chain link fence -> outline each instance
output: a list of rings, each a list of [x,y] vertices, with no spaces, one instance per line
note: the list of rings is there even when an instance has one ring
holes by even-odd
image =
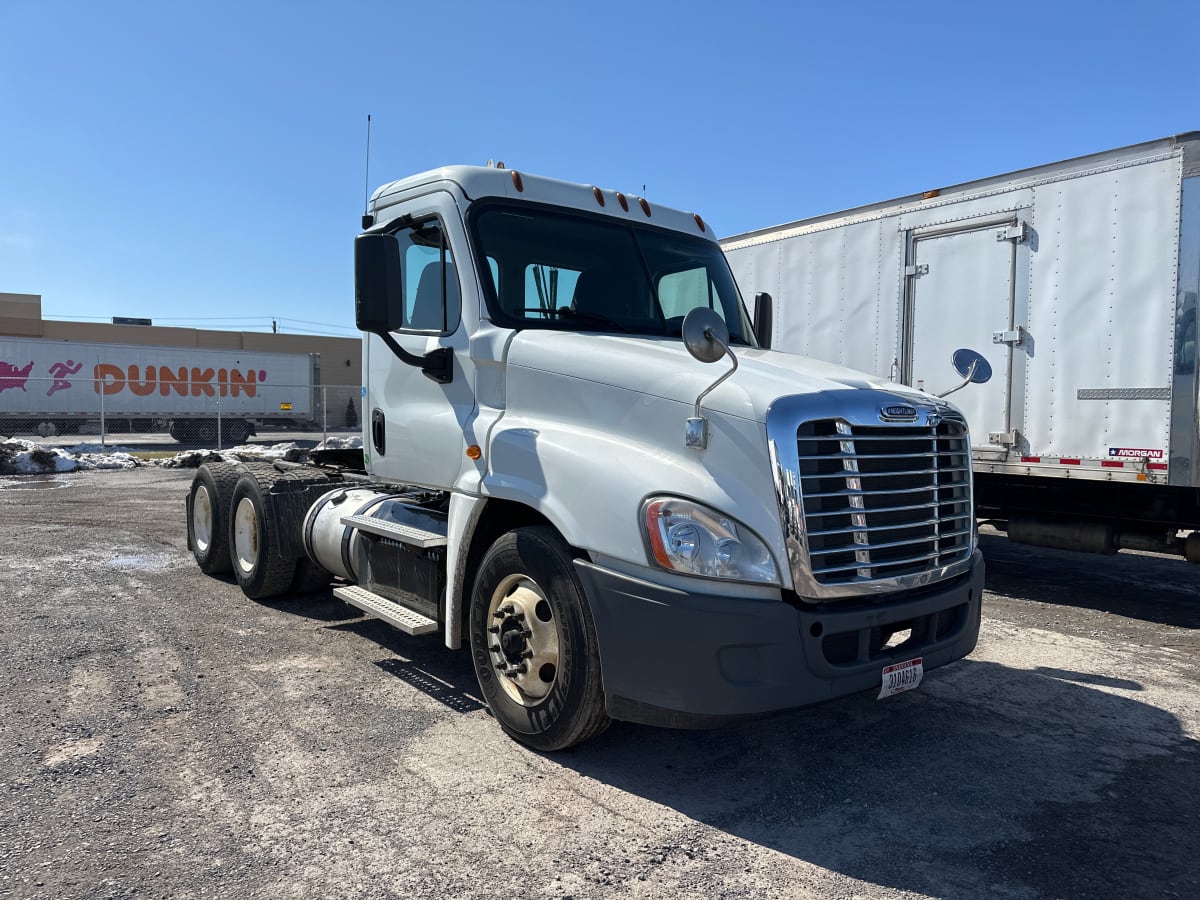
[[[248,442],[269,440],[272,434],[297,433],[318,436],[361,434],[362,421],[362,387],[355,385],[268,384],[242,380],[189,382],[187,378],[133,382],[123,377],[79,378],[65,372],[62,378],[26,377],[21,371],[0,371],[0,438],[18,438],[62,444],[77,436],[80,442],[129,442],[131,434],[156,443],[170,443],[167,437],[184,446],[224,449]]]

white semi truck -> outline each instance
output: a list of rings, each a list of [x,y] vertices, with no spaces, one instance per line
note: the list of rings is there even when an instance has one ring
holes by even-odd
[[[771,351],[757,338],[710,225],[698,217],[621,193],[488,167],[448,167],[398,181],[376,191],[356,244],[356,314],[364,339],[363,452],[318,451],[311,465],[202,465],[186,498],[189,545],[204,572],[232,571],[245,594],[258,598],[320,589],[336,578],[334,595],[410,634],[438,633],[450,649],[469,645],[482,694],[504,731],[535,749],[561,750],[599,733],[611,719],[692,727],[806,705],[869,689],[885,696],[918,684],[924,672],[967,655],[977,642],[984,570],[973,526],[968,434],[962,416],[944,400],[844,368]]]
[[[1196,321],[1200,274],[1200,132],[1194,132],[729,237],[721,242],[741,289],[773,293],[774,348],[852,366],[919,387],[941,386],[945,353],[962,346],[982,348],[997,378],[961,398],[971,431],[978,513],[1003,525],[1013,540],[1097,552],[1127,548],[1179,553],[1200,563],[1200,431],[1198,427]]]
[[[313,422],[319,402],[319,357],[315,354],[302,354],[0,337],[0,434],[67,434],[103,424],[104,430],[167,431],[179,441],[236,444],[255,434],[258,425]]]

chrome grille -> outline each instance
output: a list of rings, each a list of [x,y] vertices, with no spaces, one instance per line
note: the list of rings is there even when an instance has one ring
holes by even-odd
[[[964,561],[971,556],[973,519],[970,491],[970,451],[966,426],[960,419],[947,418],[935,425],[863,426],[836,420],[804,422],[797,430],[798,465],[806,547],[813,579],[820,585],[843,585],[918,574]]]

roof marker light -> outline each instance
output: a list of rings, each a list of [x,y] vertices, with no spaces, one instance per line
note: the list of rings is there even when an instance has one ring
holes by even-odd
[[[706,230],[704,221],[702,219],[698,214],[694,214],[693,217],[700,231],[703,232]]]
[[[940,189],[935,189],[922,192],[922,199],[927,200],[936,198],[940,196]]]
[[[514,186],[518,192],[523,192],[523,181],[518,171],[512,169],[511,174],[512,181]]]
[[[629,205],[627,199],[623,193],[618,192],[616,196],[620,205],[623,210],[627,212],[629,209]]]
[[[605,200],[602,192],[599,187],[593,186],[592,190],[596,200],[601,208],[605,206]]]
[[[651,217],[651,210],[650,206],[647,201],[643,198],[639,198],[639,204],[642,210],[647,217]]]

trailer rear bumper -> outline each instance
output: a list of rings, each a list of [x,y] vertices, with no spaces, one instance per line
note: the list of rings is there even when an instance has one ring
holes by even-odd
[[[608,712],[615,719],[674,727],[708,727],[745,717],[793,709],[880,687],[883,666],[920,656],[927,671],[964,657],[975,647],[979,633],[984,562],[976,551],[970,571],[951,582],[892,602],[843,602],[800,608],[782,601],[690,594],[579,561],[577,565],[595,622]],[[899,646],[884,647],[890,633],[910,629],[911,636]]]

